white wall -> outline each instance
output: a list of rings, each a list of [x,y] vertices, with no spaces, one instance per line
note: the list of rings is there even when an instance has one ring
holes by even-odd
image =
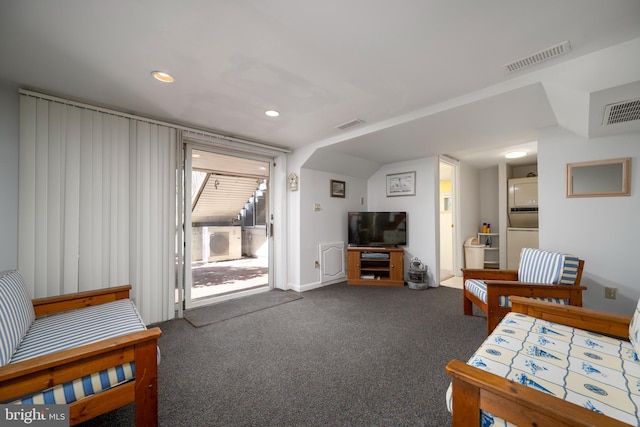
[[[19,153],[19,99],[18,88],[4,83],[0,83],[0,201],[0,248],[0,271],[17,268],[18,240],[18,175]]]
[[[302,291],[319,287],[320,273],[313,265],[318,256],[318,244],[334,241],[347,241],[346,216],[349,211],[367,210],[372,211],[406,211],[408,215],[408,244],[405,248],[405,277],[408,261],[415,256],[428,266],[430,286],[436,285],[434,278],[438,271],[438,188],[437,173],[439,162],[437,156],[392,164],[384,166],[367,180],[308,169],[300,170],[300,190],[289,194],[289,243],[288,288]],[[463,244],[465,238],[478,232],[478,225],[480,197],[479,170],[460,162],[458,167],[459,173],[459,239],[454,243],[460,268],[464,266]],[[416,171],[416,196],[386,197],[386,174]],[[346,199],[329,197],[329,179],[345,180],[346,184]],[[314,203],[320,203],[321,211],[314,211]],[[360,205],[360,197],[364,197],[366,205]]]
[[[527,165],[516,165],[510,167],[511,173],[510,178],[523,178],[527,177],[530,173],[538,175],[537,163]]]
[[[491,232],[498,233],[500,228],[499,217],[499,194],[500,188],[498,176],[498,166],[486,168],[479,171],[479,180],[480,186],[479,190],[480,198],[480,219],[477,225],[479,233],[481,226],[484,222],[491,225]]]
[[[475,236],[479,232],[480,208],[480,170],[461,162],[459,166],[459,179],[460,181],[458,203],[460,220],[458,226],[460,239],[457,243],[460,253],[460,269],[465,266],[463,249],[464,241],[469,237]],[[461,276],[461,271],[455,271],[456,275]]]
[[[288,192],[288,289],[303,291],[320,286],[320,271],[314,267],[320,244],[335,241],[347,241],[346,217],[348,211],[390,211],[395,210],[408,212],[408,244],[405,248],[405,277],[408,261],[416,255],[428,266],[430,285],[435,286],[434,275],[438,273],[437,264],[439,256],[437,235],[438,227],[438,189],[437,172],[440,160],[436,157],[419,159],[384,166],[367,180],[303,168],[297,171],[295,165],[303,162],[305,156],[295,152],[289,159],[290,170],[300,174],[299,191]],[[463,245],[465,238],[478,232],[479,204],[479,170],[460,162],[458,167],[459,189],[458,200],[460,237],[454,243],[460,268],[464,266]],[[416,196],[386,197],[386,174],[416,171]],[[329,193],[329,179],[346,181],[346,199],[330,198]],[[320,203],[321,211],[314,211],[314,203]],[[365,205],[360,205],[360,197],[364,197]],[[455,274],[460,275],[459,270],[455,269]]]
[[[299,199],[299,229],[289,226],[290,240],[295,240],[293,247],[299,246],[299,282],[295,276],[289,278],[289,288],[298,291],[305,291],[320,286],[320,269],[315,267],[315,262],[319,260],[319,245],[323,243],[343,242],[347,245],[347,212],[352,211],[366,210],[367,188],[365,179],[307,169],[300,169],[300,190],[294,193],[290,199]],[[330,183],[331,179],[345,182],[345,198],[330,197]],[[289,262],[296,262],[295,254],[289,257]],[[292,274],[296,274],[296,268],[288,268]],[[313,208],[316,203],[320,205],[318,212]],[[364,205],[360,205],[360,197],[364,197]]]
[[[622,136],[588,139],[558,127],[541,129],[538,140],[538,158],[540,213],[540,248],[571,253],[585,260],[582,284],[588,288],[583,297],[583,306],[622,314],[631,315],[640,294],[640,284],[637,267],[640,244],[640,171],[637,166],[640,159],[640,134],[636,133]],[[615,158],[632,157],[631,197],[566,198],[566,163]],[[618,287],[618,296],[616,300],[604,299],[604,286]]]
[[[368,180],[368,188],[369,202],[366,210],[373,211],[406,211],[408,239],[404,254],[405,276],[410,258],[417,257],[428,267],[429,285],[436,286],[438,282],[434,282],[434,275],[439,272],[437,262],[439,258],[438,249],[438,239],[439,203],[438,199],[439,187],[438,176],[439,160],[438,156],[385,165]],[[416,171],[416,196],[386,197],[386,174]]]

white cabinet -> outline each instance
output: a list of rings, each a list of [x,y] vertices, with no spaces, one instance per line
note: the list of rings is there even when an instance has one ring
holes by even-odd
[[[481,245],[485,245],[484,268],[499,268],[499,233],[478,233],[478,240]]]
[[[517,270],[519,266],[520,253],[522,248],[539,248],[538,229],[536,228],[507,228],[507,269],[512,270]]]

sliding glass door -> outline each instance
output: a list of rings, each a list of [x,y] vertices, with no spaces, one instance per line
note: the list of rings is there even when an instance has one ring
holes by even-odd
[[[185,148],[184,234],[185,248],[184,305],[186,309],[241,296],[266,291],[272,288],[271,269],[270,205],[269,188],[270,158],[250,157],[210,151],[212,148],[186,143]]]

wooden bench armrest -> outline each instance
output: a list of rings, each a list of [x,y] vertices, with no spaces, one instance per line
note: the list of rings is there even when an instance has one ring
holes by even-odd
[[[41,390],[87,375],[134,360],[135,348],[148,345],[154,346],[151,350],[155,353],[157,345],[157,339],[162,335],[158,327],[100,341],[10,364],[0,367],[0,402],[20,397],[25,394]]]
[[[586,290],[587,288],[583,286],[572,285],[568,285],[546,284],[540,283],[524,282],[504,280],[486,280],[484,281],[487,286],[487,288],[491,287],[500,288],[513,288],[517,289],[518,286],[525,288],[547,289],[570,290]]]
[[[453,360],[446,366],[446,371],[452,378],[453,390],[453,426],[480,426],[480,409],[518,425],[553,426],[594,426],[599,425],[616,426],[626,426],[627,424],[558,398],[479,369],[457,360]]]
[[[631,320],[631,316],[622,315],[580,307],[550,303],[525,297],[511,296],[510,300],[512,304],[512,311],[552,322],[602,334],[611,335],[623,339],[628,340],[629,334],[629,325]]]
[[[517,281],[518,275],[518,270],[509,270],[487,269],[466,269],[462,269],[463,275],[463,280],[471,279],[484,280],[508,280]]]
[[[111,302],[116,300],[129,298],[130,285],[94,290],[57,296],[41,298],[32,300],[36,316],[40,316],[60,312]]]

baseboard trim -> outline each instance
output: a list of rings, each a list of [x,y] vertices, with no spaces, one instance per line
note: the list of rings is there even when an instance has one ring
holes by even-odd
[[[295,284],[289,284],[289,289],[293,290],[297,292],[303,292],[323,287],[343,282],[347,279],[344,278],[334,280],[325,282],[316,282],[308,283],[303,285]]]

